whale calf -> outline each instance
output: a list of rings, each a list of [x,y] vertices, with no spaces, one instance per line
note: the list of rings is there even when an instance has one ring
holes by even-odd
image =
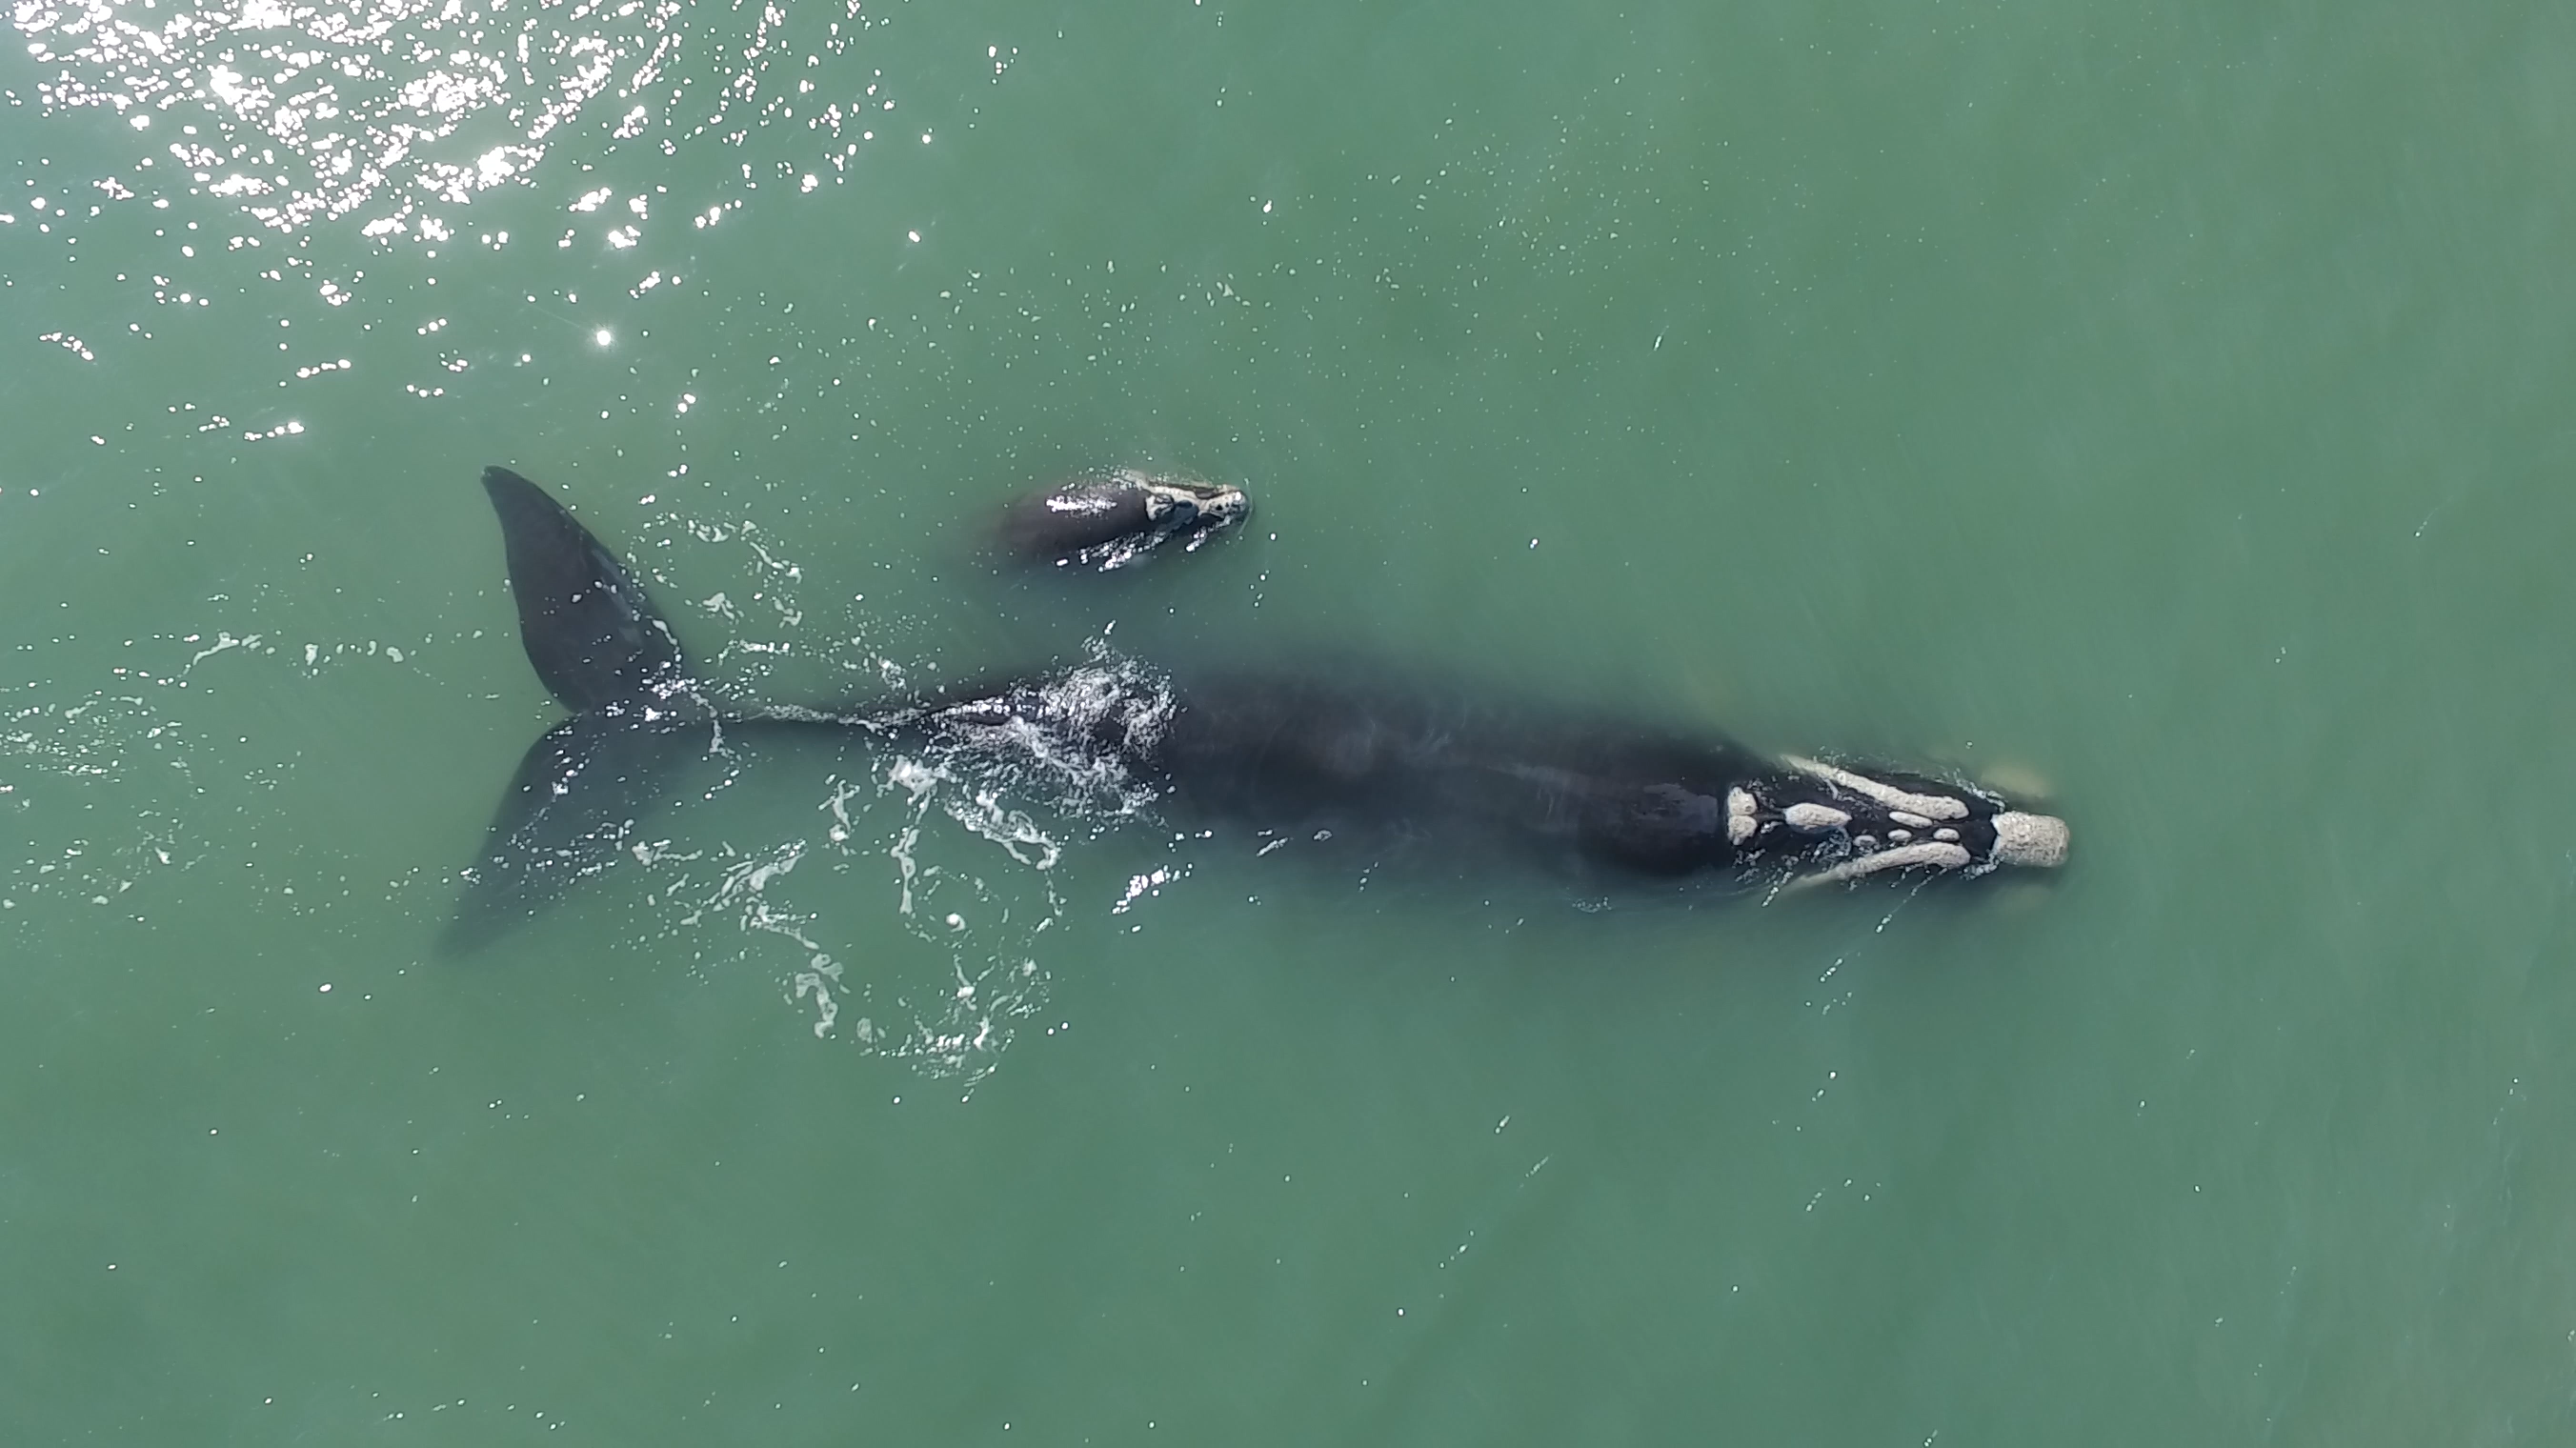
[[[1893,874],[1962,877],[2064,864],[2071,837],[2062,819],[2021,809],[1986,789],[1878,767],[1759,753],[1729,739],[1356,667],[1231,668],[1183,677],[1130,659],[975,683],[927,697],[809,708],[728,705],[697,676],[669,623],[612,552],[538,486],[504,467],[482,476],[501,528],[524,649],[541,682],[570,715],[531,745],[500,801],[443,943],[468,950],[527,918],[615,859],[688,761],[722,749],[728,737],[794,733],[852,742],[921,741],[986,760],[1150,790],[1171,810],[1275,845],[1339,837],[1349,847],[1465,860],[1500,851],[1563,869],[1588,881],[1706,879],[1733,887],[1794,888]],[[1129,535],[1155,531],[1163,519],[1129,512]]]
[[[1079,477],[1014,500],[1002,509],[993,530],[994,543],[1007,558],[1064,568],[1108,571],[1137,564],[1171,544],[1190,552],[1249,514],[1249,496],[1239,487],[1122,468]]]

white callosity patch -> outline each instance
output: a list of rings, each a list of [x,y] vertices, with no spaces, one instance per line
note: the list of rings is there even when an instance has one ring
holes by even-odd
[[[1782,821],[1805,834],[1844,836],[1815,846],[1809,862],[1819,867],[1793,881],[1800,886],[1851,880],[1888,871],[1919,869],[1983,874],[2002,866],[2052,868],[2065,863],[2070,834],[2062,819],[2002,809],[1987,816],[1994,842],[1981,855],[1968,847],[1961,829],[1937,821],[1965,822],[2002,804],[2001,799],[1966,785],[1961,795],[1932,794],[1796,755],[1783,755],[1782,764],[1831,786],[1847,802],[1867,801],[1881,810],[1859,809],[1873,826],[1855,833],[1854,814],[1816,802],[1793,803],[1781,812]],[[1850,857],[1826,864],[1847,848]]]
[[[1799,802],[1787,806],[1782,812],[1782,819],[1793,828],[1805,833],[1818,834],[1841,829],[1849,824],[1852,817],[1847,812],[1824,805],[1807,802]]]
[[[1996,815],[1992,822],[1997,836],[1992,858],[1998,864],[2043,868],[2062,866],[2067,857],[2071,841],[2070,831],[2064,821],[2055,817],[2007,810]]]
[[[1727,796],[1727,832],[1730,845],[1741,846],[1751,839],[1759,831],[1758,802],[1750,792],[1740,787],[1730,787]]]
[[[1901,810],[1923,818],[1922,823],[1927,824],[1934,820],[1955,820],[1967,818],[1971,811],[1965,802],[1953,797],[1930,795],[1907,790],[1802,756],[1784,754],[1782,761],[1797,770],[1874,801],[1892,810]]]
[[[1142,489],[1146,494],[1148,517],[1157,524],[1171,517],[1176,509],[1186,509],[1181,518],[1194,521],[1201,531],[1187,541],[1186,547],[1194,549],[1212,532],[1234,524],[1249,513],[1248,495],[1241,488],[1194,479],[1161,478],[1121,468],[1115,476]]]
[[[1961,871],[1974,862],[1966,848],[1958,844],[1923,842],[1880,850],[1798,878],[1790,882],[1791,888],[1851,880],[1886,871],[1916,868]]]

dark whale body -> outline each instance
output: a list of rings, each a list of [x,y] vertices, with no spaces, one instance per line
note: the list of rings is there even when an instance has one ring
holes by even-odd
[[[1370,680],[1361,671],[1320,668],[1302,671],[1222,672],[1175,681],[1146,671],[1091,668],[978,690],[889,719],[903,728],[983,752],[1030,749],[1033,735],[1055,757],[1115,760],[1127,775],[1160,788],[1178,811],[1275,839],[1341,837],[1371,851],[1412,850],[1444,859],[1511,854],[1595,883],[1711,875],[1737,885],[1798,885],[1906,869],[1977,876],[2003,865],[2058,865],[2065,851],[2063,822],[2014,810],[1989,792],[1882,769],[1866,775],[1790,755],[1776,761],[1735,742],[1463,689]]]
[[[614,556],[540,488],[504,468],[483,477],[502,529],[524,644],[539,677],[572,715],[532,744],[504,796],[444,944],[469,949],[533,914],[615,858],[685,764],[748,734],[922,741],[988,759],[1110,775],[1159,790],[1176,810],[1278,841],[1335,835],[1449,857],[1503,850],[1590,878],[1677,879],[1704,875],[1736,885],[1793,886],[1891,872],[1977,876],[2004,865],[2053,866],[2064,861],[2068,832],[2058,819],[2014,810],[1989,792],[1914,775],[1849,770],[1790,755],[1773,760],[1731,741],[1410,681],[1372,682],[1351,668],[1220,672],[1184,681],[1128,661],[971,685],[928,699],[824,709],[719,709],[693,674],[668,623]]]

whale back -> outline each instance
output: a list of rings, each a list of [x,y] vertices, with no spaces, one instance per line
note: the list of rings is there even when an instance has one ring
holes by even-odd
[[[523,645],[539,680],[563,706],[579,715],[604,710],[666,708],[689,690],[688,670],[675,634],[641,587],[599,540],[541,488],[507,468],[486,468],[482,477],[503,533],[508,574],[519,615]]]

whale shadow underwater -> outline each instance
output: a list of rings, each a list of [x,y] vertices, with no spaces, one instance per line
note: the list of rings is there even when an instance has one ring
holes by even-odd
[[[529,747],[504,793],[440,944],[449,954],[473,950],[529,919],[617,859],[693,760],[728,752],[733,740],[785,735],[867,746],[920,744],[1134,798],[1141,791],[1176,818],[1247,833],[1264,853],[1287,842],[1338,839],[1342,848],[1449,860],[1512,856],[1595,888],[1705,881],[1738,894],[1893,876],[1965,878],[2063,864],[2070,840],[2062,819],[2018,809],[1986,789],[1915,774],[1758,753],[1733,741],[1366,668],[1224,668],[1183,678],[1133,659],[1108,659],[1034,675],[989,679],[913,698],[812,707],[751,707],[722,699],[695,671],[669,622],[616,556],[542,488],[504,467],[482,474],[499,525],[524,648],[538,678],[570,715]],[[1239,490],[1112,473],[1006,509],[997,537],[1003,550],[1027,561],[1101,570],[1131,564],[1168,541],[1189,549],[1245,514]]]

